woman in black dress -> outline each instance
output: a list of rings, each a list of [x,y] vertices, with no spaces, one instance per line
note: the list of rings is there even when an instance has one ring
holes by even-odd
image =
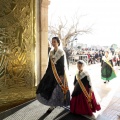
[[[47,112],[51,112],[55,107],[60,106],[68,106],[70,103],[70,94],[67,82],[67,78],[65,72],[65,54],[63,50],[59,48],[60,44],[60,41],[58,37],[53,37],[52,40],[52,45],[54,49],[50,51],[49,57],[49,61],[48,66],[46,72],[43,77],[39,84],[36,92],[38,101],[45,105],[51,106],[48,110]]]

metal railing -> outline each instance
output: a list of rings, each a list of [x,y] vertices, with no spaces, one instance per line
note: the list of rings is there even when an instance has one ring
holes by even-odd
[[[88,55],[71,55],[69,58],[69,62],[73,64],[77,62],[79,60],[83,60],[88,66]]]

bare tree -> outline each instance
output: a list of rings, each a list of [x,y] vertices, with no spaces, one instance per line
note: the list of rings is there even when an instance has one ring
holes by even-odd
[[[50,23],[49,26],[48,31],[49,29],[49,38],[51,34],[51,36],[58,36],[61,41],[62,41],[64,47],[68,42],[68,41],[72,39],[73,37],[74,39],[77,35],[81,35],[85,33],[87,34],[91,32],[91,26],[89,27],[81,28],[80,25],[80,18],[84,16],[82,15],[78,17],[76,13],[75,15],[72,19],[71,17],[71,21],[69,18],[69,20],[65,18],[62,19],[61,17],[58,18],[58,22],[59,23],[55,24]]]

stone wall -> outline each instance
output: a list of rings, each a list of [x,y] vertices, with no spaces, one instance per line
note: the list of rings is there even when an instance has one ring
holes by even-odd
[[[37,77],[36,86],[39,82],[39,81],[43,76],[46,70],[47,65],[48,61],[48,6],[50,3],[50,1],[48,0],[39,0],[38,5],[39,3],[38,17],[39,15],[39,17],[37,21],[38,23],[37,22],[38,26],[36,27],[38,27],[37,31],[38,35],[37,44],[37,57],[36,55],[37,63],[37,74],[36,72]]]

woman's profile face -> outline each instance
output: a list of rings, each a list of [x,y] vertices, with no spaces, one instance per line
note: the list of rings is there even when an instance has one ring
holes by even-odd
[[[105,55],[107,58],[109,53],[107,51],[106,53],[105,51]]]
[[[81,64],[77,64],[77,67],[79,71],[83,70],[83,65]]]
[[[52,46],[54,47],[58,47],[59,44],[56,39],[52,39]]]

